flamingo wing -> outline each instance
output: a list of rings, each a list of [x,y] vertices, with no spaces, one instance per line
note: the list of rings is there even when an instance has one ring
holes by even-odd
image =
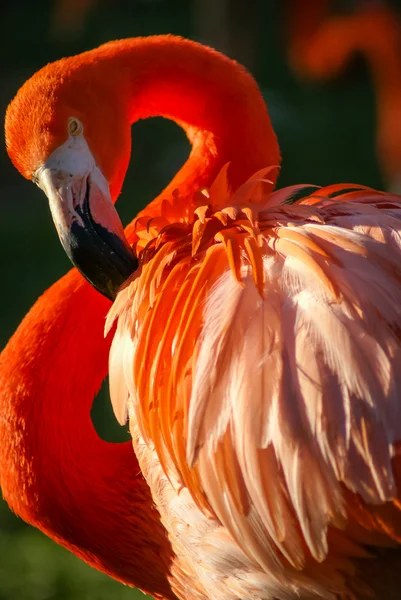
[[[119,317],[110,360],[111,392],[117,416],[124,420],[128,408],[146,442],[154,445],[165,473],[176,488],[185,485],[201,510],[217,518],[248,556],[264,569],[306,568],[310,561],[323,561],[338,545],[349,556],[364,556],[363,544],[387,546],[401,541],[400,466],[397,443],[401,440],[401,198],[357,186],[301,187],[280,190],[269,195],[264,205],[251,203],[255,188],[248,185],[218,207],[211,191],[193,224],[166,226],[143,250],[142,269],[119,295],[109,316],[109,325]]]

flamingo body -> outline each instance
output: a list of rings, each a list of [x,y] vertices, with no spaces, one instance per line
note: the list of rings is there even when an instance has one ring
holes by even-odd
[[[16,167],[45,190],[61,241],[69,249],[73,240],[79,270],[97,286],[106,272],[120,280],[122,260],[128,255],[136,266],[111,305],[73,270],[38,301],[1,355],[0,483],[5,497],[16,512],[94,566],[159,598],[232,600],[395,599],[399,597],[401,552],[400,465],[401,198],[354,185],[300,186],[273,191],[279,160],[278,147],[263,100],[253,79],[239,65],[201,45],[169,36],[116,42],[44,68],[25,84],[9,107],[6,120],[7,149]],[[129,130],[133,120],[161,113],[183,126],[193,146],[189,160],[165,190],[134,219],[123,235],[113,204],[120,190],[129,158]],[[103,443],[96,437],[89,419],[90,405],[105,373],[112,329],[114,333],[109,360],[111,399],[119,422],[129,419],[135,453]],[[63,485],[55,486],[50,475],[63,467]],[[105,340],[100,335],[109,306]],[[106,86],[109,92],[107,104],[99,100]],[[50,456],[54,469],[43,469]]]
[[[382,263],[385,244],[393,248],[387,257],[395,267],[400,249],[393,229],[400,215],[400,199],[352,185],[318,189],[295,204],[286,204],[295,195],[308,193],[309,186],[281,190],[267,196],[264,208],[254,200],[262,198],[260,174],[230,196],[222,175],[195,212],[200,216],[191,226],[165,225],[154,239],[145,246],[141,271],[118,295],[107,320],[119,319],[110,355],[111,394],[117,416],[123,421],[128,412],[136,454],[169,534],[176,555],[193,564],[208,598],[260,597],[346,598],[353,593],[364,599],[366,574],[358,563],[366,554],[366,544],[390,547],[399,543],[401,522],[394,474],[400,459],[393,457],[393,443],[400,439],[396,367],[400,352],[390,324],[388,337],[377,320],[378,312],[391,323],[399,307],[382,292],[396,282],[379,282],[394,268]]]

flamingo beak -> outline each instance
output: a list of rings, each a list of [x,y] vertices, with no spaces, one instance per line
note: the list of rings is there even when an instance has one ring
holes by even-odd
[[[43,166],[36,171],[34,178],[48,198],[52,216],[62,244],[71,261],[94,288],[113,301],[122,284],[138,267],[138,262],[125,237],[122,224],[112,202],[107,181],[96,164],[83,135],[76,138],[70,136],[66,143],[55,150]]]

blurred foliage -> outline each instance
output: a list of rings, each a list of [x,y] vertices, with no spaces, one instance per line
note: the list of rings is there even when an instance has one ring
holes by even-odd
[[[49,61],[94,47],[110,39],[169,32],[200,40],[228,52],[249,66],[262,87],[282,149],[283,163],[279,184],[308,183],[327,184],[342,181],[353,181],[380,188],[381,181],[374,153],[375,120],[374,101],[369,75],[364,65],[357,62],[345,77],[325,85],[296,81],[286,62],[283,1],[208,0],[93,0],[84,19],[77,24],[79,0],[70,0],[72,29],[55,18],[56,3],[68,5],[68,0],[46,1],[6,0],[0,8],[1,67],[0,103],[2,113],[21,84],[36,70]],[[70,267],[58,241],[43,194],[31,183],[24,180],[11,165],[2,144],[0,162],[2,217],[0,221],[0,253],[2,257],[2,314],[0,335],[2,347],[39,294]],[[133,598],[142,594],[122,586],[92,569],[10,514],[4,502],[0,502],[0,600],[101,600]],[[163,187],[184,161],[188,151],[188,143],[183,133],[171,122],[154,119],[134,125],[133,131],[133,156],[118,208],[125,223]],[[94,420],[102,436],[116,441],[127,435],[114,426],[105,386],[95,405]],[[231,14],[228,25],[212,19]],[[222,8],[232,4],[232,11],[224,12]]]

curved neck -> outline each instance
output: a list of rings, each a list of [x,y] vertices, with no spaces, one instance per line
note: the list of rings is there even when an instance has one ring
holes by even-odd
[[[278,166],[280,162],[280,153],[263,98],[254,79],[244,68],[216,51],[191,41],[171,36],[156,36],[108,43],[93,52],[103,65],[98,72],[101,77],[109,77],[111,93],[118,98],[129,125],[140,119],[155,116],[162,116],[175,121],[184,129],[192,145],[192,150],[186,163],[159,197],[154,200],[144,212],[150,215],[156,214],[161,199],[171,196],[173,190],[178,189],[180,201],[190,208],[191,198],[196,191],[210,185],[225,164],[230,163],[228,174],[229,184],[235,189],[257,171],[268,166]],[[277,177],[277,171],[271,175]]]
[[[107,372],[109,341],[103,338],[103,324],[110,303],[94,291],[74,269],[50,288],[34,305],[0,356],[0,485],[5,499],[16,513],[95,567],[124,582],[140,588],[160,597],[173,598],[167,582],[171,552],[166,536],[153,505],[148,487],[141,475],[131,444],[107,444],[96,435],[90,416],[92,402]]]

